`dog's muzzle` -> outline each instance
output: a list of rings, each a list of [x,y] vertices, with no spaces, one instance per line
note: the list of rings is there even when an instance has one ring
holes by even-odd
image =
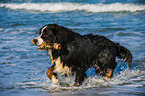
[[[39,46],[42,44],[43,44],[43,40],[40,36],[35,39],[32,39],[31,42],[33,44]]]
[[[36,39],[31,39],[31,43],[35,45],[37,44],[38,40]]]
[[[44,40],[38,37],[35,39],[31,39],[31,43],[37,46],[40,46],[37,48],[41,51],[47,50],[50,49],[61,50],[62,47],[61,44],[55,43],[50,43],[50,41],[44,42],[46,41],[42,41]]]
[[[46,43],[44,42],[39,41],[39,39],[35,38],[37,39],[31,39],[31,43],[37,46],[39,46],[38,49],[40,51],[44,51],[48,48],[46,48]]]

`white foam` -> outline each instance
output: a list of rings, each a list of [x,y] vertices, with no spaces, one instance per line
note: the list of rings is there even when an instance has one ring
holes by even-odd
[[[103,4],[99,3],[95,4],[89,4],[77,3],[73,3],[63,2],[61,3],[23,3],[19,4],[15,3],[2,3],[1,2],[0,7],[3,7],[13,9],[19,9],[32,10],[44,12],[61,12],[68,11],[83,10],[89,12],[113,12],[128,11],[130,12],[141,11],[145,10],[145,5],[140,5],[129,3],[123,4],[119,3],[107,4]]]
[[[67,84],[69,85],[55,85],[51,84],[52,85],[48,85],[46,84],[50,84],[50,82],[49,83],[45,83],[46,85],[46,89],[49,90],[47,89],[54,90],[59,90],[63,89],[68,90],[77,90],[75,89],[81,90],[91,88],[95,88],[106,87],[115,86],[120,85],[118,86],[133,87],[143,87],[145,83],[145,78],[143,76],[145,75],[145,71],[135,70],[130,70],[132,71],[127,71],[123,72],[119,75],[114,76],[112,79],[107,79],[104,77],[96,76],[87,78],[83,84],[82,86],[77,87],[73,86],[74,82],[74,77],[76,76],[69,78],[61,78],[63,79],[59,81],[66,83]]]
[[[37,81],[33,81],[21,83],[17,83],[14,85],[19,86],[20,86],[24,88],[34,87],[38,87],[40,91],[47,91],[49,90],[53,92],[53,91],[57,92],[55,91],[68,90],[82,90],[90,88],[97,88],[117,86],[119,85],[119,86],[131,88],[133,87],[137,88],[142,87],[145,85],[145,71],[135,70],[130,70],[132,71],[127,71],[123,72],[119,75],[114,76],[112,79],[106,79],[105,77],[101,77],[97,76],[87,78],[83,84],[83,85],[78,87],[74,86],[73,86],[75,79],[74,81],[75,76],[70,78],[60,78],[60,81],[65,83],[67,84],[65,85],[62,84],[58,85],[53,84],[51,80],[45,75],[43,76],[39,82]],[[106,94],[101,92],[101,93],[98,94]],[[109,92],[111,92],[110,90]],[[139,78],[141,79],[138,79]],[[30,85],[32,86],[29,86]]]
[[[2,29],[4,28],[0,28],[0,31],[4,30]]]
[[[114,76],[112,79],[108,80],[104,77],[97,77],[99,76],[91,77],[89,78],[85,81],[83,86],[87,88],[90,87],[104,87],[113,86],[120,85],[130,87],[130,86],[139,87],[143,87],[145,82],[143,81],[145,81],[144,74],[145,76],[145,71],[135,70],[130,70],[132,71],[127,71],[123,72],[119,75]]]

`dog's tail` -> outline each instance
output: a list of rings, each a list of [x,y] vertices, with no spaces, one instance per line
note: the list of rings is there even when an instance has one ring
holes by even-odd
[[[114,43],[116,44],[117,56],[118,57],[122,59],[124,59],[125,63],[127,62],[127,67],[129,70],[130,64],[131,66],[133,56],[132,55],[130,51],[126,48],[120,45],[118,44],[120,43]]]

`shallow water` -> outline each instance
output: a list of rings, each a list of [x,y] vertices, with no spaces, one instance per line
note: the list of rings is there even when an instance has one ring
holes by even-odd
[[[145,30],[145,2],[142,0],[126,0],[118,2],[114,0],[82,0],[49,0],[51,1],[43,0],[39,1],[35,0],[10,0],[8,1],[2,0],[0,4],[0,65],[0,96],[24,96],[28,95],[33,96],[33,95],[40,96],[52,95],[61,96],[72,96],[76,95],[95,96],[93,95],[104,96],[144,96],[145,94]],[[49,57],[47,51],[38,51],[37,47],[32,45],[30,42],[30,40],[38,36],[38,32],[40,28],[46,24],[55,23],[67,27],[78,33],[82,34],[93,33],[106,36],[107,37],[115,42],[117,42],[126,47],[132,52],[134,58],[130,70],[125,71],[127,65],[123,65],[123,61],[117,58],[117,67],[114,72],[114,76],[112,79],[108,80],[102,77],[97,76],[94,72],[93,67],[86,72],[88,77],[85,81],[82,86],[78,87],[72,86],[74,82],[74,77],[69,78],[61,77],[59,78],[62,83],[61,85],[55,85],[49,80],[45,74],[46,70],[51,66],[51,61],[49,61]]]

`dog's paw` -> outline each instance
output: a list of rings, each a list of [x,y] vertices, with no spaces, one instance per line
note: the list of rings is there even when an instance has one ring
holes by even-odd
[[[59,80],[53,75],[51,79],[54,84],[58,84],[59,82]]]
[[[78,87],[81,85],[77,82],[75,82],[73,86]]]
[[[71,86],[67,83],[65,82],[60,82],[60,84],[59,82],[60,86],[67,87]]]

